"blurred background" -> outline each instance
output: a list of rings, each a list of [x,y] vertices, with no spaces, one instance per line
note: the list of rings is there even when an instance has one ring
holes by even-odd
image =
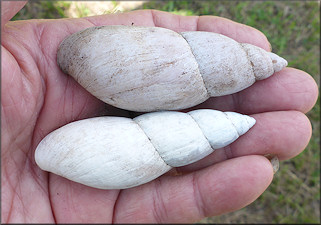
[[[12,20],[41,19],[74,18],[114,13],[120,13],[140,9],[155,9],[170,12],[181,15],[212,15],[224,17],[256,28],[264,33],[270,42],[275,53],[287,59],[289,66],[303,70],[310,74],[317,82],[320,88],[320,1],[314,1],[84,1],[29,1],[25,6]],[[204,218],[199,223],[301,223],[320,223],[320,98],[318,98],[317,104],[307,115],[310,119],[313,130],[311,141],[303,153],[293,159],[281,162],[279,171],[277,172],[271,185],[257,200],[248,206],[238,211],[215,217]]]

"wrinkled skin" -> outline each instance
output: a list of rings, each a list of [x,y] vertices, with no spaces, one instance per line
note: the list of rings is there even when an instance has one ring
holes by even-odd
[[[2,223],[11,222],[77,223],[86,222],[124,223],[129,222],[164,223],[188,223],[198,221],[204,217],[217,215],[237,210],[249,204],[259,197],[272,181],[273,175],[271,164],[263,155],[268,153],[277,155],[281,161],[294,157],[304,150],[311,136],[311,125],[305,114],[312,108],[316,101],[318,93],[317,86],[311,76],[302,71],[291,68],[286,68],[267,79],[256,83],[248,89],[232,95],[211,99],[194,108],[211,108],[225,111],[229,110],[251,115],[258,121],[250,131],[226,148],[217,150],[212,154],[199,162],[177,169],[181,176],[174,176],[172,172],[144,185],[126,190],[101,190],[78,184],[39,169],[34,160],[34,150],[44,136],[55,129],[72,121],[95,116],[110,115],[129,116],[128,112],[111,107],[93,97],[70,77],[60,71],[56,63],[56,53],[59,43],[68,35],[90,26],[123,24],[128,25],[159,26],[178,31],[197,30],[221,33],[241,42],[247,42],[269,50],[269,44],[265,36],[256,29],[221,18],[212,16],[185,17],[157,11],[144,10],[121,14],[107,15],[76,19],[36,20],[9,22],[13,15],[23,7],[24,2],[2,2],[2,33],[1,130],[1,156],[2,188],[1,197]]]

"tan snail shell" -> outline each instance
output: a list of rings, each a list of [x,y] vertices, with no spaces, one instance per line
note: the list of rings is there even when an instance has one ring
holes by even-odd
[[[226,95],[238,92],[252,85],[255,81],[267,78],[287,65],[287,61],[273,53],[268,52],[251,44],[239,43],[223,35],[210,32],[194,31],[177,33],[168,29],[157,27],[119,26],[100,26],[91,27],[68,36],[61,44],[57,54],[57,63],[63,71],[71,76],[90,93],[105,102],[119,108],[135,111],[177,110],[194,106],[203,102],[210,97]]]
[[[109,116],[86,119],[70,123],[48,134],[38,145],[35,152],[35,161],[40,168],[64,177],[70,180],[84,184],[92,187],[104,189],[125,189],[146,183],[160,176],[168,171],[173,167],[180,167],[197,161],[205,157],[217,149],[227,146],[249,130],[255,123],[255,118],[233,112],[224,112],[206,109],[201,109],[186,113],[170,111],[155,112],[144,114],[133,119],[121,117],[115,117]]]

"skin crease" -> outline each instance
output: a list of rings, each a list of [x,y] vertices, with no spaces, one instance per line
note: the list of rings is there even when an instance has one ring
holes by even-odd
[[[164,175],[154,181],[138,187],[125,190],[100,190],[75,183],[61,177],[40,170],[34,162],[34,150],[44,136],[55,129],[72,121],[102,115],[130,116],[128,112],[108,106],[92,96],[67,75],[61,72],[56,63],[56,53],[59,43],[67,36],[82,29],[92,26],[118,24],[152,26],[159,26],[179,31],[195,30],[210,31],[224,34],[238,41],[254,44],[268,50],[270,46],[265,36],[256,29],[225,19],[213,16],[187,17],[151,10],[141,10],[128,13],[98,16],[78,19],[38,20],[7,22],[16,12],[22,8],[25,2],[2,2],[2,37],[1,48],[2,52],[1,139],[1,181],[2,185],[1,200],[2,223],[14,222],[75,223],[89,222],[112,223],[138,222],[153,223],[190,223],[198,221],[204,217],[218,215],[243,208],[260,196],[272,181],[273,175],[271,164],[263,155],[269,153],[275,154],[282,160],[293,158],[304,150],[311,137],[311,125],[304,113],[309,112],[316,102],[318,91],[315,81],[305,72],[291,68],[286,68],[267,79],[256,83],[249,88],[238,93],[209,100],[194,108],[211,108],[225,111],[229,110],[251,115],[258,121],[250,131],[226,148],[217,150],[212,154],[199,162],[177,169],[184,174],[179,176]]]

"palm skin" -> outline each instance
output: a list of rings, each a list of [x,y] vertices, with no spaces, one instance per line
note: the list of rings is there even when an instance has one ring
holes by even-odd
[[[318,93],[317,85],[311,77],[303,71],[287,68],[239,93],[209,100],[194,108],[211,108],[225,111],[229,110],[252,115],[258,122],[250,131],[226,148],[217,150],[209,156],[193,164],[176,169],[182,176],[165,175],[145,185],[125,190],[101,190],[84,186],[39,169],[34,160],[34,150],[43,137],[55,129],[72,121],[96,116],[107,115],[129,116],[128,112],[109,106],[92,96],[71,78],[60,70],[56,63],[56,53],[60,42],[67,36],[77,31],[91,26],[120,24],[164,27],[177,31],[198,30],[218,32],[231,37],[240,42],[247,42],[269,50],[269,44],[264,35],[255,29],[221,18],[209,16],[197,17],[185,17],[157,11],[145,10],[122,14],[98,16],[78,19],[38,20],[11,22],[5,23],[24,5],[18,2],[2,3],[2,9],[9,9],[2,14],[2,69],[1,122],[2,134],[1,138],[2,188],[2,222],[28,222],[65,223],[69,222],[82,223],[100,222],[109,223],[144,222],[149,223],[195,222],[207,216],[218,215],[239,209],[253,202],[271,183],[273,176],[271,164],[263,155],[268,154],[276,154],[280,160],[290,159],[303,151],[311,136],[311,125],[304,113],[308,112],[315,104]]]

